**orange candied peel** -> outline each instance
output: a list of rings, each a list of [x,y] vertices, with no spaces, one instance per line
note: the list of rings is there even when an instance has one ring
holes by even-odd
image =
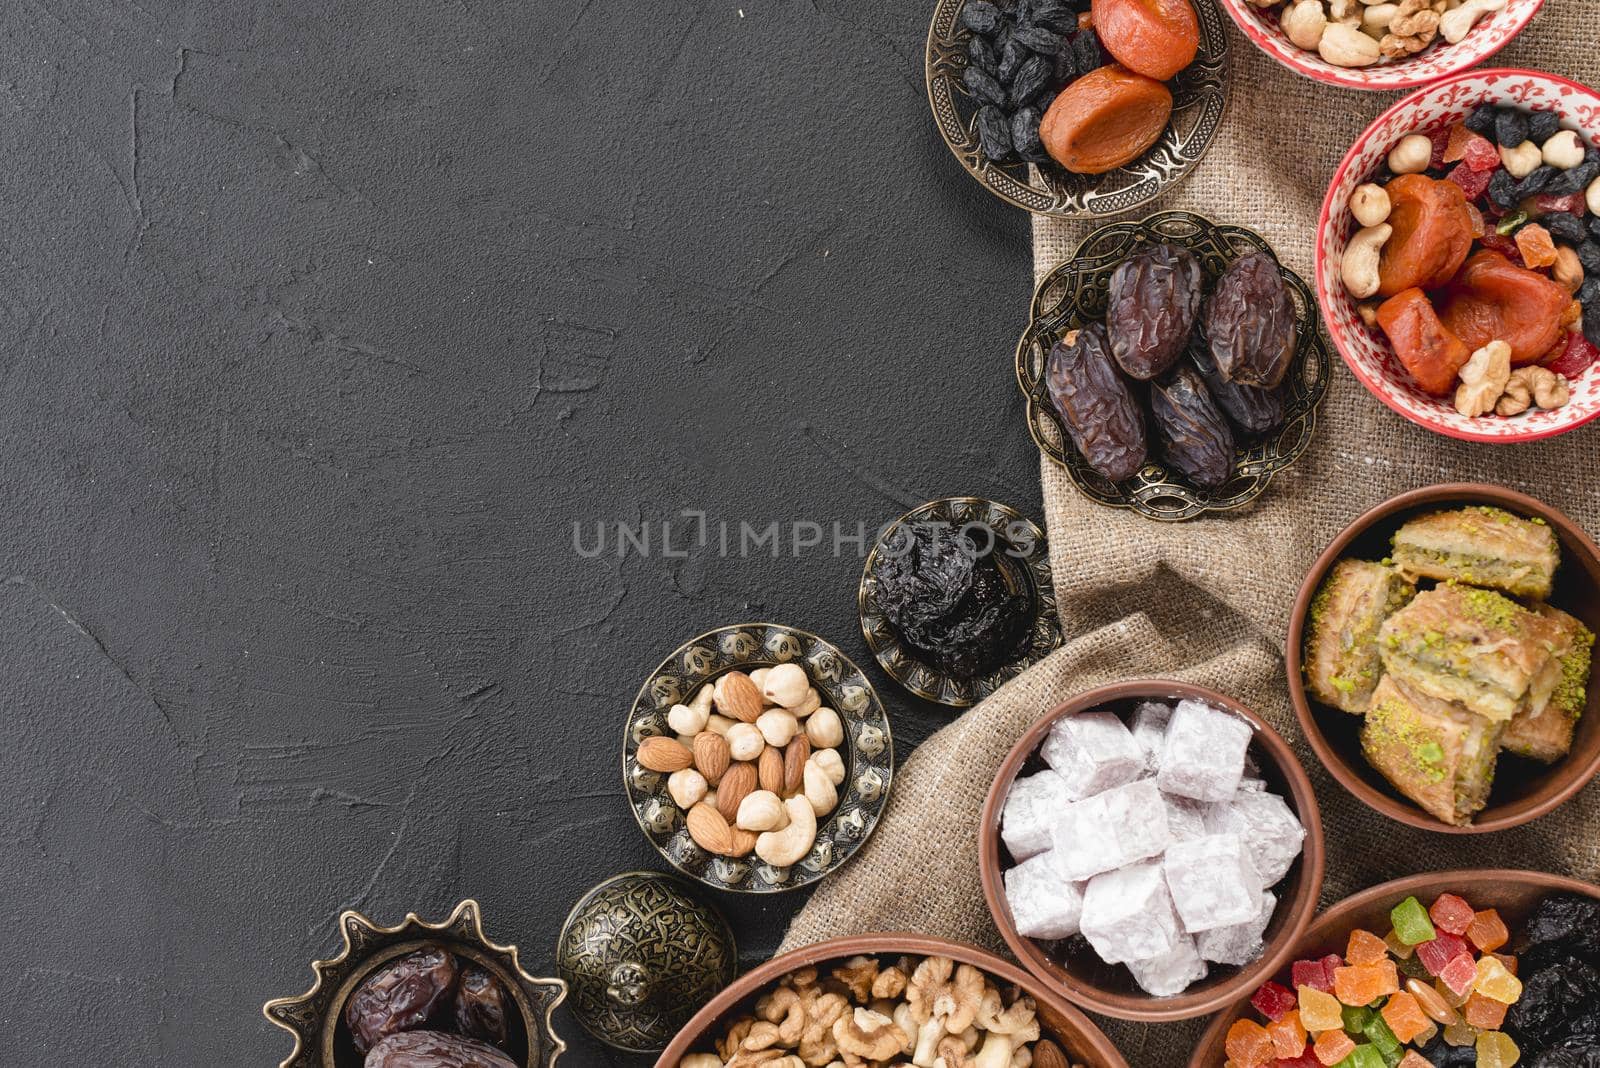
[[[1370,965],[1386,959],[1389,953],[1388,947],[1384,940],[1364,929],[1358,928],[1351,931],[1346,952],[1346,961],[1351,965]]]

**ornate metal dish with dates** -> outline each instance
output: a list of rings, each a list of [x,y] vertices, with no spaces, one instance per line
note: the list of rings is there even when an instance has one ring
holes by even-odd
[[[854,857],[876,827],[893,783],[893,749],[889,721],[880,699],[864,672],[835,646],[810,632],[773,623],[750,623],[719,628],[690,640],[665,659],[647,678],[636,697],[625,725],[622,759],[623,777],[629,805],[646,837],[672,866],[691,878],[715,889],[746,893],[780,893],[813,884]],[[709,854],[690,838],[683,815],[668,792],[666,775],[643,768],[635,757],[645,737],[673,734],[666,719],[672,705],[688,701],[700,687],[733,669],[748,670],[790,662],[802,665],[827,706],[837,711],[846,735],[840,751],[847,768],[837,807],[819,824],[816,842],[807,856],[788,868],[776,868],[753,856],[739,858]]]
[[[970,32],[959,23],[964,0],[937,0],[928,36],[925,55],[925,85],[937,128],[962,167],[992,193],[1011,204],[1034,213],[1065,218],[1106,218],[1141,208],[1186,177],[1208,149],[1220,125],[1228,99],[1228,61],[1227,20],[1213,0],[1192,0],[1200,28],[1199,52],[1194,62],[1168,84],[1174,99],[1173,115],[1165,132],[1152,148],[1131,164],[1100,175],[1073,174],[1052,162],[1036,165],[1020,161],[995,163],[983,155],[974,123],[977,107],[962,81]]]
[[[1051,347],[1070,331],[1105,317],[1110,276],[1120,263],[1142,247],[1167,242],[1187,248],[1198,257],[1207,277],[1207,290],[1233,260],[1259,250],[1277,257],[1264,239],[1246,228],[1218,224],[1192,213],[1170,210],[1136,222],[1113,223],[1093,231],[1067,260],[1043,279],[1033,296],[1029,324],[1016,349],[1016,380],[1027,399],[1028,430],[1041,451],[1063,468],[1078,490],[1101,505],[1130,509],[1154,520],[1175,521],[1241,508],[1262,495],[1275,474],[1291,465],[1309,446],[1330,378],[1331,358],[1312,291],[1298,275],[1280,264],[1281,274],[1289,288],[1298,323],[1296,353],[1284,383],[1284,421],[1276,430],[1237,441],[1232,479],[1213,491],[1191,485],[1153,456],[1132,478],[1114,483],[1088,466],[1071,443],[1045,385],[1045,368]]]
[[[858,608],[863,635],[883,670],[912,694],[951,707],[965,707],[977,703],[1058,647],[1062,641],[1045,533],[1039,526],[1006,505],[977,497],[958,497],[932,501],[911,510],[886,529],[868,556],[858,591]],[[1013,591],[1025,595],[1030,603],[1031,623],[1013,659],[989,673],[973,677],[957,677],[926,662],[900,636],[876,600],[875,562],[898,528],[921,522],[938,522],[958,529],[985,528],[990,532],[988,548],[1001,564],[1000,573]]]

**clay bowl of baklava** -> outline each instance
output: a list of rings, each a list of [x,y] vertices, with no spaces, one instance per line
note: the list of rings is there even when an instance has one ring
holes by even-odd
[[[1600,628],[1600,549],[1574,521],[1543,501],[1501,487],[1464,482],[1403,493],[1360,516],[1329,545],[1307,575],[1294,606],[1286,649],[1289,691],[1304,734],[1330,773],[1362,802],[1397,821],[1426,830],[1460,834],[1500,831],[1527,823],[1571,798],[1600,771],[1600,684],[1591,668],[1595,629]]]

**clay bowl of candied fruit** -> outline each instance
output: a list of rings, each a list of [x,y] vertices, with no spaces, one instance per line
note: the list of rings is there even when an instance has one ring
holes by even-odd
[[[931,1064],[939,1043],[950,1035],[923,1035],[916,1019],[933,1015],[913,1008],[913,987],[930,991],[929,979],[938,979],[949,988],[949,999],[929,999],[937,1010],[967,1014],[971,1028],[961,1028],[967,1035],[980,1034],[979,1055],[992,1036],[1011,1050],[1003,1061],[993,1049],[989,1060],[1009,1065],[1023,1048],[1030,1050],[1033,1064],[1085,1068],[1128,1068],[1128,1063],[1108,1039],[1068,998],[1013,964],[974,946],[910,933],[880,933],[832,939],[782,955],[744,974],[709,1002],[680,1031],[656,1061],[656,1068],[695,1068],[724,1062],[717,1052],[732,1033],[748,1035],[750,1018],[779,998],[793,999],[787,989],[804,991],[795,1010],[796,1023],[812,1024],[832,1004],[831,1016],[844,1018],[851,1063],[864,1063],[866,1043],[882,1041],[885,1056],[872,1058],[870,1063],[898,1063],[905,1046],[886,1037],[894,1027],[913,1044],[916,1056]],[[820,1061],[814,1050],[780,1036],[773,1047]],[[947,967],[921,973],[918,964],[936,959]],[[992,1006],[977,1003],[986,995],[999,998]],[[888,1011],[875,1014],[870,1004]]]
[[[1318,1065],[1337,1054],[1337,1063],[1414,1064],[1543,1064],[1585,1064],[1600,1051],[1600,1040],[1584,1024],[1600,996],[1600,888],[1571,878],[1527,870],[1468,870],[1411,875],[1364,890],[1321,912],[1290,948],[1289,963],[1216,1017],[1195,1048],[1189,1068],[1279,1064]]]
[[[1383,403],[1413,423],[1449,437],[1488,443],[1522,443],[1569,432],[1600,416],[1600,93],[1562,77],[1532,71],[1501,69],[1460,73],[1414,92],[1384,112],[1352,145],[1329,186],[1321,213],[1316,251],[1316,293],[1329,334],[1350,371]]]
[[[1324,872],[1324,838],[1311,781],[1283,738],[1254,711],[1219,693],[1179,681],[1140,680],[1105,686],[1077,695],[1051,710],[1018,740],[1002,765],[984,807],[979,830],[979,870],[992,917],[1011,950],[1041,986],[1096,1012],[1122,1019],[1159,1023],[1203,1016],[1245,995],[1281,968],[1316,909]]]
[[[1579,525],[1556,508],[1524,494],[1482,482],[1430,486],[1396,496],[1356,518],[1328,545],[1308,572],[1292,608],[1285,652],[1288,691],[1304,736],[1329,773],[1362,803],[1401,823],[1439,833],[1476,834],[1513,829],[1546,814],[1576,794],[1600,772],[1600,683],[1592,669],[1593,633],[1600,628],[1600,550]]]

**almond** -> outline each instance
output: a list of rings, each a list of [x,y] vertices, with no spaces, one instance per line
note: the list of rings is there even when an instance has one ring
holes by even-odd
[[[1058,1045],[1049,1039],[1043,1039],[1034,1045],[1033,1056],[1033,1068],[1070,1068],[1069,1060]]]
[[[790,741],[784,752],[784,777],[783,790],[779,792],[784,796],[789,796],[802,791],[804,778],[804,766],[812,754],[809,740],[803,732]]]
[[[757,834],[742,829],[735,826],[731,828],[732,844],[726,855],[733,857],[742,857],[750,855],[754,850],[757,839]]]
[[[731,823],[735,820],[739,806],[745,798],[757,788],[758,777],[755,765],[747,762],[738,762],[730,766],[717,787],[717,808],[726,823]]]
[[[692,752],[694,766],[712,786],[719,784],[731,761],[729,746],[725,738],[715,732],[708,730],[695,735]]]
[[[785,779],[785,761],[784,754],[776,748],[769,746],[762,751],[758,764],[758,784],[760,789],[782,796]]]
[[[733,848],[734,843],[732,830],[728,822],[716,808],[701,802],[690,809],[686,817],[686,825],[692,839],[702,848],[714,854],[725,855]]]
[[[689,767],[693,759],[689,749],[675,739],[664,736],[653,736],[643,740],[638,748],[637,757],[639,764],[652,771],[671,774]]]
[[[720,677],[715,684],[714,702],[719,713],[732,719],[753,724],[765,707],[761,691],[744,672],[732,671]]]

